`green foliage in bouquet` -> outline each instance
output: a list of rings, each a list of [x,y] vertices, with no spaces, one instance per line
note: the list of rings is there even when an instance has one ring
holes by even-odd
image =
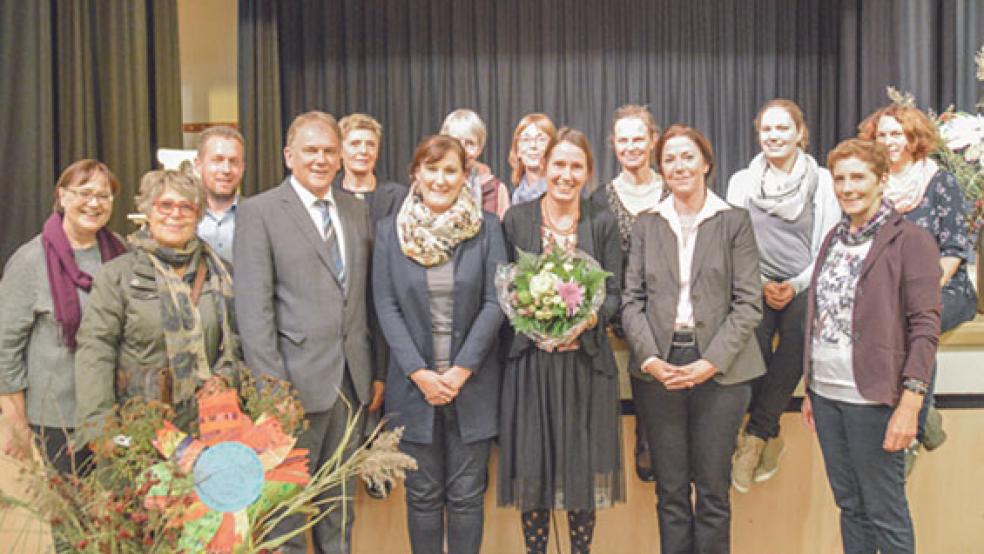
[[[552,248],[548,253],[537,255],[521,251],[518,254],[510,299],[513,311],[510,321],[517,332],[534,336],[539,335],[553,337],[562,336],[580,322],[587,318],[593,310],[592,301],[598,294],[605,295],[605,279],[613,274],[593,266],[583,257],[567,255],[561,252],[559,248]]]

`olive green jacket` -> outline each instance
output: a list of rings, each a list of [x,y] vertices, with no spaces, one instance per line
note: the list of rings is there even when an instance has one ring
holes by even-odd
[[[75,362],[76,410],[78,427],[101,427],[101,421],[112,409],[113,405],[137,396],[154,399],[161,399],[162,373],[168,366],[161,316],[160,296],[152,263],[144,251],[135,250],[104,264],[95,279],[77,336],[78,345]],[[221,293],[210,286],[207,279],[198,303],[209,362],[215,364],[222,343],[221,321],[218,310],[225,309]],[[80,436],[76,439],[87,441],[94,437]]]

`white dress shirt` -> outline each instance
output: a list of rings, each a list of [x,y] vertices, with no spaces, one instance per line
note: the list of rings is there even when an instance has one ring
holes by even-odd
[[[323,199],[328,201],[329,211],[331,218],[331,222],[337,241],[340,254],[345,261],[345,248],[344,231],[340,221],[336,203],[333,198],[331,186],[323,198],[317,197],[297,181],[292,174],[290,178],[290,183],[293,189],[298,196],[305,207],[319,235],[325,240],[325,235],[323,227],[323,211],[318,207],[317,202]]]

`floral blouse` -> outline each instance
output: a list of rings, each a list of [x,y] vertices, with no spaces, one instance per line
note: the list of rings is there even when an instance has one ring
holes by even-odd
[[[944,289],[965,297],[973,296],[973,286],[968,277],[966,269],[966,261],[971,257],[974,244],[968,234],[966,223],[966,205],[965,198],[958,182],[951,173],[940,170],[934,176],[929,184],[920,204],[905,214],[905,218],[930,232],[935,239],[940,250],[941,257],[957,257],[963,261],[951,279],[944,285]]]

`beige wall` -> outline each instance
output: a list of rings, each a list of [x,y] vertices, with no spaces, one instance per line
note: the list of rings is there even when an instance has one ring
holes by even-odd
[[[178,12],[182,102],[182,123],[238,122],[237,53],[237,0],[177,0]],[[195,133],[184,133],[185,147],[194,146]]]

